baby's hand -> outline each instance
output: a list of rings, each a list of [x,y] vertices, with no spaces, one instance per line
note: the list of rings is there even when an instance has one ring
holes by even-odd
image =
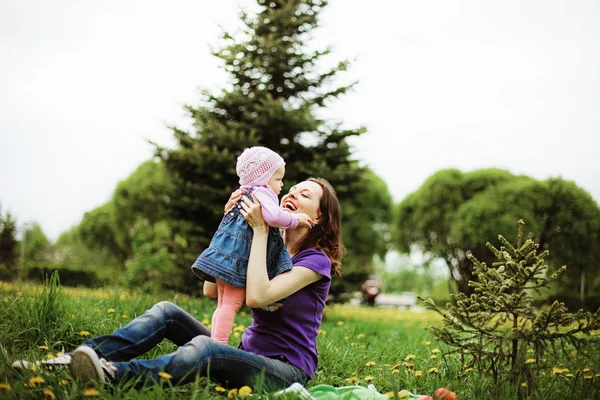
[[[306,214],[304,213],[299,213],[298,215],[297,213],[298,219],[298,225],[301,226],[306,226],[312,229],[313,223],[312,219]]]

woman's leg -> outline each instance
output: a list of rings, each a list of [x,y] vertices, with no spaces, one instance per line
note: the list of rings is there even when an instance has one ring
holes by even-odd
[[[220,305],[218,308],[218,315],[216,319],[213,313],[213,324],[211,327],[212,333],[211,337],[216,340],[222,343],[227,344],[234,323],[235,317],[245,299],[245,289],[236,287],[221,281],[217,280],[217,286],[219,289]]]
[[[150,383],[161,382],[159,372],[163,371],[172,376],[171,381],[175,384],[184,384],[193,381],[197,375],[209,377],[226,387],[237,388],[246,385],[255,388],[258,380],[263,379],[263,389],[270,391],[285,388],[297,381],[304,385],[308,380],[308,376],[298,368],[290,364],[281,358],[270,358],[254,354],[216,341],[206,336],[197,336],[173,353],[150,360],[135,359],[129,362],[119,362],[111,363],[116,367],[115,376],[115,381],[137,380]]]
[[[142,315],[136,318],[124,327],[116,330],[113,334],[96,337],[85,342],[84,345],[92,347],[99,356],[109,361],[128,361],[147,352],[164,339],[168,339],[177,345],[182,346],[198,336],[210,336],[210,331],[204,326],[181,308],[172,303],[164,301],[156,304]]]

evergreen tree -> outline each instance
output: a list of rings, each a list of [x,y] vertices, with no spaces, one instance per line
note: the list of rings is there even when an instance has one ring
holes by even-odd
[[[430,298],[425,303],[426,307],[439,313],[443,318],[443,326],[430,328],[437,338],[454,348],[450,353],[459,353],[468,367],[478,368],[480,372],[491,372],[496,380],[506,377],[516,384],[524,380],[531,389],[535,383],[534,371],[543,367],[560,348],[568,355],[568,346],[572,345],[578,350],[583,350],[583,345],[592,340],[591,332],[600,329],[600,309],[594,314],[580,310],[576,313],[568,313],[564,303],[554,302],[547,308],[539,312],[533,307],[532,293],[548,287],[566,267],[549,275],[543,258],[550,253],[546,250],[538,254],[539,245],[530,240],[523,241],[523,221],[519,220],[516,247],[502,236],[498,237],[502,245],[499,250],[488,242],[487,246],[498,260],[489,267],[470,254],[469,258],[474,264],[474,273],[478,278],[478,282],[470,281],[475,292],[468,297],[463,292],[453,296],[456,305],[447,304],[448,310],[440,309]],[[534,351],[530,359],[528,355],[529,350]]]
[[[367,186],[359,184],[364,170],[352,159],[346,138],[363,134],[364,129],[342,129],[339,123],[329,123],[317,116],[316,112],[328,102],[347,92],[354,84],[333,88],[330,81],[347,68],[349,62],[343,61],[327,71],[318,73],[317,64],[330,50],[309,51],[306,46],[311,31],[318,26],[318,15],[328,2],[316,0],[258,0],[259,10],[256,15],[242,14],[243,28],[239,35],[224,34],[222,47],[212,53],[223,61],[225,70],[231,75],[230,85],[215,95],[205,90],[201,107],[186,106],[194,121],[194,130],[190,132],[171,127],[179,146],[171,150],[157,146],[157,155],[164,161],[174,185],[168,203],[173,229],[188,240],[185,257],[180,257],[183,266],[188,267],[199,252],[206,247],[223,214],[223,207],[231,192],[239,186],[235,170],[237,156],[246,148],[257,145],[269,147],[281,155],[287,162],[284,191],[292,184],[312,176],[319,176],[329,180],[336,189],[342,202],[348,201]]]
[[[2,275],[7,275],[16,276],[16,271],[14,268],[17,262],[17,248],[18,242],[16,239],[16,222],[12,217],[11,213],[8,211],[4,217],[0,208],[0,264],[9,269],[6,271],[2,272]],[[8,271],[14,271],[11,273]]]

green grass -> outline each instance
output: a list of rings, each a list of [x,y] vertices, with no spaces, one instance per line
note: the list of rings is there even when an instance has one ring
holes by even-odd
[[[447,349],[432,337],[424,328],[441,322],[434,313],[373,309],[337,305],[327,308],[318,342],[320,355],[319,370],[309,386],[323,383],[338,386],[374,384],[381,393],[407,389],[414,393],[431,395],[437,387],[446,387],[456,392],[459,399],[600,399],[600,350],[596,344],[575,355],[554,361],[549,365],[569,369],[559,374],[553,374],[550,367],[542,369],[535,388],[513,387],[506,383],[495,384],[490,377],[472,371],[465,371],[457,357],[442,355]],[[41,370],[18,372],[10,368],[14,359],[40,360],[63,350],[72,350],[88,337],[110,333],[161,300],[169,300],[181,306],[199,320],[208,323],[216,303],[212,300],[173,293],[154,296],[118,289],[75,289],[54,285],[11,284],[0,282],[0,384],[10,384],[10,390],[0,393],[1,398],[35,399],[44,397],[44,390],[50,391],[58,399],[86,398],[82,383],[73,380],[66,370],[53,371]],[[223,399],[228,397],[215,391],[216,385],[200,377],[194,383],[178,387],[156,385],[138,389],[126,384],[114,386],[95,385],[100,398],[119,399]],[[168,342],[164,342],[144,357],[152,357],[172,351],[176,347]],[[240,331],[251,322],[248,311],[238,314],[236,322]],[[237,332],[232,335],[231,344],[236,346],[241,335]],[[45,382],[29,386],[30,378],[42,378]],[[261,398],[273,398],[268,393]]]

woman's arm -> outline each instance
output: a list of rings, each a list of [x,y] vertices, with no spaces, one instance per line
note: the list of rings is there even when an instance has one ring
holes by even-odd
[[[217,290],[216,283],[205,281],[203,287],[203,292],[204,296],[210,297],[213,298],[217,298]]]
[[[295,266],[289,271],[269,280],[267,272],[266,259],[266,253],[268,234],[268,226],[262,217],[260,203],[256,202],[252,203],[245,197],[241,212],[253,229],[253,237],[249,259],[246,286],[246,302],[249,307],[255,308],[268,305],[292,294],[306,286],[321,279],[321,275],[311,269],[300,266]]]

